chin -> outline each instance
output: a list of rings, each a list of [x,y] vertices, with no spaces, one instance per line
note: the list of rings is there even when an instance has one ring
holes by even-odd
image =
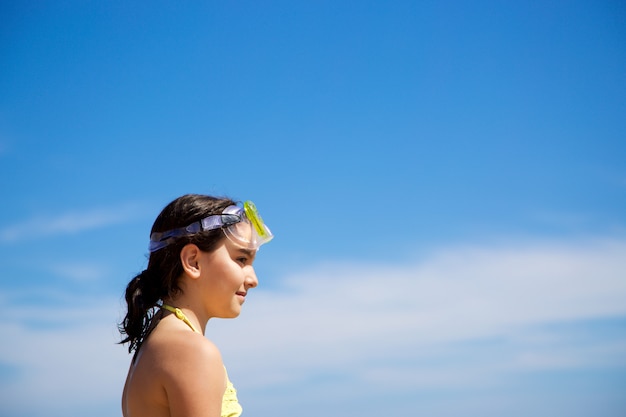
[[[232,311],[221,316],[220,318],[227,319],[231,319],[236,318],[240,315],[241,311],[241,310],[237,311]]]

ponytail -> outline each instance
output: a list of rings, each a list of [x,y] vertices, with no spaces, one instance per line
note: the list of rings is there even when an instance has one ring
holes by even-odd
[[[138,350],[142,343],[148,335],[153,327],[152,323],[155,311],[159,301],[163,295],[155,292],[157,286],[151,281],[155,278],[149,269],[146,269],[131,280],[127,286],[125,293],[125,298],[128,308],[127,313],[119,328],[121,333],[127,335],[120,343],[129,343],[128,349],[130,354],[134,350]]]

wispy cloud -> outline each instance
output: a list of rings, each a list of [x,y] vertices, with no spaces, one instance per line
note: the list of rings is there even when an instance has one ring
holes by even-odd
[[[68,234],[72,234],[126,222],[139,216],[142,212],[142,206],[135,203],[130,203],[112,207],[98,208],[94,208],[83,211],[72,211],[62,214],[50,217],[38,216],[13,225],[0,230],[0,242],[12,242],[29,239],[33,236],[37,236],[37,238]]]
[[[91,263],[84,263],[68,262],[66,263],[59,263],[50,265],[50,271],[56,275],[77,282],[87,282],[96,281],[106,275],[108,269],[104,266]]]
[[[402,266],[371,263],[323,265],[292,273],[278,290],[253,289],[240,319],[211,321],[207,333],[221,348],[230,373],[253,415],[268,415],[279,401],[287,410],[297,406],[303,416],[344,414],[328,412],[328,404],[348,403],[358,407],[371,399],[404,393],[401,411],[408,415],[418,407],[414,395],[425,390],[482,387],[487,389],[518,375],[572,369],[626,369],[626,335],[612,327],[612,320],[626,319],[626,240],[595,239],[582,242],[531,242],[476,246],[459,246],[441,250],[412,264]],[[60,415],[66,411],[61,405],[76,402],[78,392],[83,405],[107,403],[115,413],[128,361],[123,347],[113,345],[116,338],[114,323],[120,314],[119,296],[88,301],[84,304],[37,312],[59,322],[55,331],[29,327],[21,318],[23,312],[7,298],[9,317],[0,323],[0,333],[13,343],[0,345],[0,361],[16,367],[18,378],[0,379],[0,401],[9,408],[27,410],[30,415]],[[365,416],[381,415],[383,405],[359,412]],[[43,394],[36,404],[29,401],[34,388]],[[46,355],[37,354],[35,346],[45,346]],[[33,320],[32,307],[26,316]]]
[[[273,322],[288,330],[260,340],[282,361],[288,351],[320,351],[331,338],[337,348],[332,355],[338,363],[372,353],[365,347],[393,347],[396,353],[435,344],[495,337],[509,337],[511,329],[556,322],[626,315],[626,281],[623,274],[626,269],[626,242],[608,240],[582,244],[554,243],[528,243],[522,246],[486,247],[459,247],[443,251],[416,265],[401,267],[386,265],[330,265],[294,275],[286,281],[283,292],[267,292],[260,290],[252,296],[246,308],[255,313],[244,317],[235,326],[247,326],[246,331],[235,331],[232,349],[241,350],[245,339],[263,329],[271,331]],[[357,353],[352,349],[356,343],[361,343]]]
[[[118,339],[115,326],[115,311],[119,306],[117,298],[105,297],[74,306],[40,309],[29,307],[23,316],[19,310],[9,315],[10,319],[0,325],[0,332],[6,340],[12,340],[13,349],[6,344],[0,348],[0,363],[11,369],[6,377],[0,373],[0,410],[2,415],[27,416],[46,415],[45,408],[50,416],[75,415],[88,415],[90,409],[101,415],[119,415],[119,400],[128,360],[123,348],[115,344]],[[26,323],[46,322],[41,328]],[[37,392],[37,401],[32,401],[32,392]]]

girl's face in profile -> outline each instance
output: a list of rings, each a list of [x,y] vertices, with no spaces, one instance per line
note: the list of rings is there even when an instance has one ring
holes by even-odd
[[[225,237],[213,252],[202,252],[199,262],[202,283],[201,287],[206,300],[205,304],[209,317],[233,318],[239,315],[249,289],[258,286],[258,281],[253,266],[256,254],[256,250],[244,249]],[[239,227],[241,232],[251,234],[250,224],[242,223]]]

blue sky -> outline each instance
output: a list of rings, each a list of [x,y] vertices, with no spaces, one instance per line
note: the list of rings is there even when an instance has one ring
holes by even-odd
[[[124,347],[115,345],[125,284],[146,265],[148,233],[154,217],[171,199],[191,191],[253,200],[277,237],[258,254],[256,268],[262,284],[251,293],[240,319],[210,322],[206,334],[218,343],[248,416],[428,415],[433,416],[623,416],[626,409],[626,45],[626,8],[618,1],[473,2],[427,1],[204,2],[197,4],[62,1],[29,3],[5,1],[0,6],[0,172],[0,295],[5,317],[0,323],[0,415],[33,416],[120,416],[119,399],[129,360]]]

